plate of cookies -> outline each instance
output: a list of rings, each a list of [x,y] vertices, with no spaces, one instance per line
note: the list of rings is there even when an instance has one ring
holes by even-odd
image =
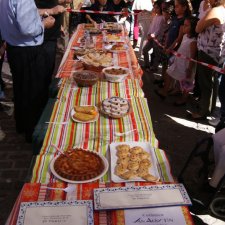
[[[155,159],[154,150],[148,142],[115,142],[110,144],[111,166],[111,178],[113,182],[125,182],[138,181],[159,182],[160,178]]]
[[[102,101],[100,105],[100,109],[101,113],[112,118],[116,118],[115,119],[124,117],[125,116],[129,113],[131,109],[130,102],[126,99],[120,97],[114,96],[115,97],[108,98]]]
[[[85,123],[89,123],[97,121],[99,116],[98,108],[95,106],[86,105],[82,106],[74,106],[72,110],[71,111],[71,118],[74,122]]]

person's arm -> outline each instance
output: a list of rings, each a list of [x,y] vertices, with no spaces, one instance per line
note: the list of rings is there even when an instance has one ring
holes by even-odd
[[[87,19],[95,26],[96,25],[96,21],[92,19],[90,15],[88,14],[86,14],[85,18],[86,16],[86,20]]]
[[[197,54],[197,43],[198,42],[195,41],[191,42],[190,47],[190,58],[195,59]],[[187,79],[191,78],[193,67],[195,63],[196,62],[190,61],[189,60],[189,65],[187,69],[186,70],[186,79]]]
[[[39,14],[36,6],[33,0],[19,0],[17,4],[16,14],[17,24],[19,28],[21,33],[28,36],[35,37],[36,37],[43,34],[44,29],[44,25],[42,23],[41,18]]]
[[[219,16],[221,12],[219,11],[219,7],[214,7],[216,8],[212,8],[203,18],[199,20],[197,24],[196,29],[195,29],[197,33],[201,33],[203,31],[208,27],[209,27],[214,24],[216,25],[217,24],[221,24],[221,20],[220,20]]]
[[[57,15],[62,13],[66,11],[66,8],[64,6],[58,5],[54,7],[49,9],[38,9],[40,16],[44,16]]]

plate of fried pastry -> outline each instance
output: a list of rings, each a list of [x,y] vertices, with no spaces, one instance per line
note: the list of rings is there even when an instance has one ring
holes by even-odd
[[[111,178],[113,182],[122,182],[141,181],[156,182],[160,180],[159,174],[155,160],[154,150],[148,142],[115,142],[110,144],[111,168]]]
[[[71,111],[71,118],[74,122],[85,123],[89,123],[97,121],[99,116],[98,108],[95,106],[86,105],[84,106],[74,106],[72,110]]]
[[[70,183],[85,183],[92,182],[101,178],[108,170],[108,162],[106,158],[99,153],[92,151],[79,148],[75,148],[67,151],[63,154],[61,154],[53,159],[50,164],[50,169],[54,176],[63,181]]]

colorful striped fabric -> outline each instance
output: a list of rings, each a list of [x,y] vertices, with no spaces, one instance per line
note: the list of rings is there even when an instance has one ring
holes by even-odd
[[[31,181],[33,183],[40,183],[44,184],[58,182],[54,185],[66,186],[67,184],[56,179],[51,172],[49,166],[53,158],[57,156],[57,150],[51,145],[54,145],[64,151],[70,148],[79,147],[100,153],[108,158],[109,152],[109,143],[114,142],[134,141],[141,142],[148,142],[153,146],[154,152],[153,156],[157,166],[160,176],[161,182],[174,182],[170,169],[169,163],[163,150],[158,149],[158,142],[153,131],[152,123],[147,101],[141,88],[141,77],[142,73],[138,64],[133,50],[130,45],[129,52],[118,54],[113,53],[114,62],[127,67],[131,69],[131,73],[127,79],[121,83],[110,83],[100,79],[94,86],[81,88],[76,85],[71,77],[74,63],[72,59],[73,55],[71,47],[76,46],[79,39],[83,34],[83,25],[80,25],[73,37],[64,56],[59,70],[58,77],[61,77],[60,89],[52,113],[44,141],[40,153],[36,158]],[[100,113],[98,120],[92,123],[78,123],[71,120],[71,111],[75,105],[94,105],[98,107],[102,100],[113,96],[119,96],[129,100],[131,106],[131,110],[125,117],[118,119],[114,119],[104,116]],[[114,183],[110,181],[110,170],[104,177],[95,182],[84,184],[72,184],[76,186],[76,191],[72,196],[68,195],[55,195],[52,191],[51,200],[62,199],[92,199],[93,188],[132,185],[149,185],[149,182]],[[113,224],[111,225],[125,224],[124,210],[95,213],[95,225]],[[124,132],[135,129],[135,131],[125,136],[116,136],[115,132]],[[188,212],[186,208],[182,207],[185,213]]]
[[[61,78],[66,77],[71,77],[73,72],[74,71],[75,71],[74,67],[76,62],[74,59],[74,52],[71,47],[79,47],[80,43],[80,38],[83,37],[84,33],[84,25],[82,24],[80,25],[79,25],[76,31],[71,38],[70,42],[67,49],[60,66],[59,71],[57,76]],[[137,60],[133,49],[128,41],[127,40],[127,45],[130,46],[128,50],[124,52],[112,53],[113,63],[116,66],[121,66],[129,68],[131,72],[129,75],[129,78],[134,79],[138,79],[141,84],[141,79],[142,71],[139,65]],[[94,41],[96,49],[102,49],[103,47],[103,35],[99,35],[101,36],[94,37]]]

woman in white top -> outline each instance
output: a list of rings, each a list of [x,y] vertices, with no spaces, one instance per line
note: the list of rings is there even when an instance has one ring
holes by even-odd
[[[224,30],[225,22],[225,0],[209,0],[212,6],[217,5],[209,11],[198,23],[196,27],[196,32],[199,33],[197,44],[198,48],[198,60],[203,62],[217,66],[224,63],[225,59],[225,28]],[[194,112],[191,112],[190,118],[194,120],[205,119],[215,109],[216,103],[217,94],[218,86],[218,82],[217,73],[213,70],[205,66],[198,64],[197,69],[198,77],[198,81],[201,95],[198,110]]]

